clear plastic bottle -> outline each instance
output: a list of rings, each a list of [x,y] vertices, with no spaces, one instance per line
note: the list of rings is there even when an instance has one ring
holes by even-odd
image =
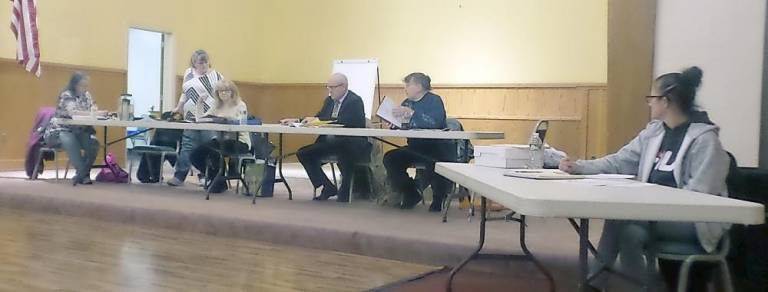
[[[543,158],[544,145],[537,133],[533,133],[529,141],[529,153],[530,157],[528,162],[526,166],[529,169],[539,169],[543,168],[544,163]]]
[[[239,124],[242,125],[247,125],[248,121],[247,123],[248,118],[247,115],[248,115],[246,110],[244,109],[240,109],[239,114],[240,119],[239,120]]]

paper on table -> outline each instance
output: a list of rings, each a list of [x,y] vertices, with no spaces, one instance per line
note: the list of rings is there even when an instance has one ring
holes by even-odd
[[[591,179],[633,179],[637,176],[632,175],[614,174],[598,174],[594,175],[587,175],[584,177]]]
[[[574,175],[563,172],[559,170],[551,169],[513,169],[507,171],[503,174],[504,176],[521,178],[541,180],[570,180],[583,179],[585,176],[578,175]]]
[[[577,184],[602,187],[602,186],[619,187],[639,187],[646,186],[650,185],[650,184],[628,179],[602,179],[586,178],[588,179],[572,180],[562,180],[558,182],[573,184]]]
[[[398,126],[402,123],[394,114],[393,111],[397,106],[390,98],[385,96],[377,111],[377,115],[391,124]]]

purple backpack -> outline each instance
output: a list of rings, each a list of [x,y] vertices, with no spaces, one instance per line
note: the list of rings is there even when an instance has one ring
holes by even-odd
[[[97,176],[95,180],[101,182],[124,183],[129,183],[129,174],[118,165],[112,153],[108,153],[105,160],[106,167],[101,170]]]

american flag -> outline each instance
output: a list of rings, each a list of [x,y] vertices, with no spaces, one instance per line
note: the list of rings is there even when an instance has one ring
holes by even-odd
[[[13,4],[13,10],[11,16],[11,28],[17,40],[17,59],[20,64],[24,65],[27,71],[32,72],[39,78],[41,74],[40,63],[40,52],[38,40],[37,13],[36,0],[10,0]]]

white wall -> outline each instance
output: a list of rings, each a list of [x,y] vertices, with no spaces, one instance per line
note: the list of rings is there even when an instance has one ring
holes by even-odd
[[[704,72],[703,82],[697,98],[699,104],[721,128],[720,136],[726,149],[734,154],[741,166],[757,166],[759,155],[760,121],[766,4],[766,0],[658,0],[657,12],[654,69],[655,76],[694,65],[699,66]]]

